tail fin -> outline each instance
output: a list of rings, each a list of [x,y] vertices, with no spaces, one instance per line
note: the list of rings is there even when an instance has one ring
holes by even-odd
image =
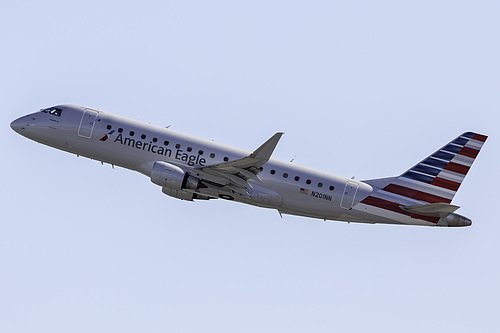
[[[437,224],[441,218],[445,218],[450,215],[451,220],[442,222],[449,226],[457,226],[470,225],[470,220],[457,214],[451,214],[460,207],[450,204],[479,152],[486,140],[487,136],[467,131],[399,176],[390,178],[376,179],[364,181],[372,186],[374,190],[371,195],[361,201],[363,204],[400,214],[406,215]]]
[[[487,138],[487,136],[467,131],[398,177],[386,179],[385,183],[383,187],[375,186],[380,188],[382,191],[412,199],[422,203],[445,203],[449,204],[452,200]]]

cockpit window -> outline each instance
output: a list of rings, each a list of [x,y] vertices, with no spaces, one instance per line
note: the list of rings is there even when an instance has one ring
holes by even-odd
[[[60,117],[62,112],[62,110],[61,109],[54,107],[50,107],[52,108],[42,109],[41,112],[48,113],[55,116]]]

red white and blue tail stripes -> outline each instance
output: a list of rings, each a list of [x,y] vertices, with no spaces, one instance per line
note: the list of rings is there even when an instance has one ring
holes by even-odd
[[[466,132],[406,172],[396,179],[395,183],[388,186],[387,190],[391,192],[404,195],[414,199],[428,203],[450,203],[453,198],[487,138],[486,136],[470,132]]]
[[[429,203],[444,203],[449,204],[452,200],[487,138],[486,136],[471,132],[466,132],[461,135],[398,177],[393,178],[385,186],[361,201],[360,203],[407,215],[399,206],[403,205],[413,205]],[[421,217],[425,220],[436,223],[438,219],[430,217]]]

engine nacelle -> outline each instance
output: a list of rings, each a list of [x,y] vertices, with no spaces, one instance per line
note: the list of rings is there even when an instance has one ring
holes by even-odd
[[[186,189],[191,189],[195,190],[199,187],[200,180],[190,175],[181,168],[172,164],[161,161],[154,163],[151,175],[151,181],[155,184],[161,186],[163,193],[184,200],[192,200],[196,195],[188,191],[183,191]]]

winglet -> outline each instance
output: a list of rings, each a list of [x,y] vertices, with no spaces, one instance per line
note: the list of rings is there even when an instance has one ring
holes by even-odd
[[[260,168],[266,163],[267,163],[276,147],[283,133],[278,132],[269,139],[252,153],[245,157],[239,159],[216,164],[200,168],[200,170],[206,173],[223,177],[231,180],[231,182],[236,184],[239,186],[243,186],[250,179],[261,181],[257,174],[261,171]],[[247,185],[244,186],[246,189]]]
[[[269,160],[279,141],[281,137],[284,133],[280,132],[279,132],[275,134],[251,154],[250,153],[250,157],[265,161]]]

